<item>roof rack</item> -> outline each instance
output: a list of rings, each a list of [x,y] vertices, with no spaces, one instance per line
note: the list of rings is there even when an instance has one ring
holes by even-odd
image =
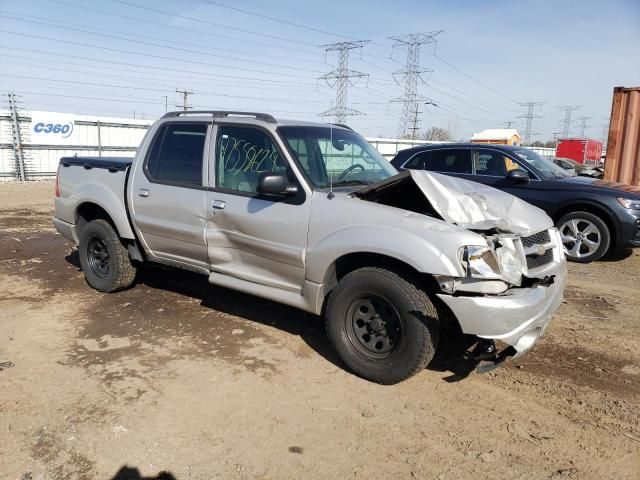
[[[210,115],[215,118],[226,118],[231,116],[244,117],[250,117],[270,123],[277,123],[277,120],[271,115],[264,113],[233,111],[205,110],[190,110],[188,111],[174,111],[165,113],[162,118],[183,116],[190,115],[200,115],[205,114]]]
[[[332,125],[340,127],[347,129],[351,131],[355,131],[351,127],[345,124],[337,123],[329,123]]]

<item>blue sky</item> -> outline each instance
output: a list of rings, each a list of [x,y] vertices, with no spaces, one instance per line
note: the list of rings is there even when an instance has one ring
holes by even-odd
[[[534,139],[545,140],[561,130],[562,113],[556,107],[568,104],[583,105],[574,115],[573,132],[578,133],[580,116],[589,116],[587,134],[600,139],[610,111],[612,87],[640,85],[640,1],[492,1],[349,1],[325,0],[321,2],[237,0],[214,0],[219,3],[282,20],[278,22],[215,5],[203,0],[168,1],[122,0],[30,0],[21,2],[0,0],[0,93],[17,92],[24,108],[116,116],[156,118],[165,111],[165,95],[171,109],[180,99],[174,89],[192,89],[191,103],[196,107],[266,111],[281,117],[316,120],[318,113],[331,107],[335,97],[332,89],[316,79],[336,66],[335,54],[325,54],[320,45],[351,39],[372,41],[361,50],[351,51],[350,68],[370,75],[349,89],[349,107],[367,114],[347,119],[352,126],[367,136],[396,136],[401,106],[390,101],[402,95],[403,88],[394,82],[392,72],[402,67],[406,52],[393,48],[388,36],[439,30],[436,57],[429,45],[422,48],[421,65],[433,71],[418,90],[439,106],[425,106],[420,125],[453,128],[457,138],[467,138],[476,130],[501,127],[510,120],[523,131],[525,110],[518,102],[545,102],[536,112],[544,117],[534,121]],[[326,32],[296,27],[282,22],[292,22]]]

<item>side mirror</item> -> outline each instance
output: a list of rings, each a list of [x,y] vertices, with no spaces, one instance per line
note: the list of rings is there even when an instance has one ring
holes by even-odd
[[[530,177],[528,172],[522,169],[515,169],[509,171],[505,177],[513,183],[530,183]]]
[[[288,196],[295,195],[298,191],[298,187],[295,185],[290,185],[287,178],[286,174],[282,173],[262,172],[259,176],[257,186],[257,192],[264,195],[277,196]]]

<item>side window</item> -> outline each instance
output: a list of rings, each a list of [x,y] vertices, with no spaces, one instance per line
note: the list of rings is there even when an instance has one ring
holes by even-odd
[[[202,173],[204,153],[204,148],[207,130],[207,124],[193,124],[179,123],[165,125],[160,129],[154,140],[154,144],[147,161],[146,170],[148,175],[151,179],[163,182],[190,185],[202,185]]]
[[[470,161],[467,150],[459,149],[444,149],[442,150],[432,151],[429,157],[425,167],[427,170],[439,172],[454,173],[470,174],[472,173]]]
[[[277,172],[283,172],[287,171],[285,163],[271,138],[261,130],[247,127],[219,126],[216,147],[216,178],[215,183],[216,187],[247,193],[256,193],[257,183],[259,174],[266,171]]]
[[[473,153],[474,172],[477,175],[496,176],[503,177],[507,174],[506,163],[507,157],[499,152],[490,150],[478,150]]]
[[[404,166],[404,168],[411,169],[424,169],[429,157],[430,152],[426,151],[428,152],[423,152],[415,154]]]

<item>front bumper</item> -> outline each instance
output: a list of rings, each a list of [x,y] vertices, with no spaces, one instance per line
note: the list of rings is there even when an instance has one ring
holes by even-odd
[[[517,352],[516,356],[528,351],[543,333],[550,321],[553,314],[563,302],[563,294],[567,281],[566,263],[562,261],[546,275],[555,277],[553,283],[547,286],[539,285],[528,288],[513,288],[500,295],[468,296],[456,296],[438,293],[439,298],[447,304],[457,318],[463,333],[475,335],[482,338],[502,341],[514,347]]]

